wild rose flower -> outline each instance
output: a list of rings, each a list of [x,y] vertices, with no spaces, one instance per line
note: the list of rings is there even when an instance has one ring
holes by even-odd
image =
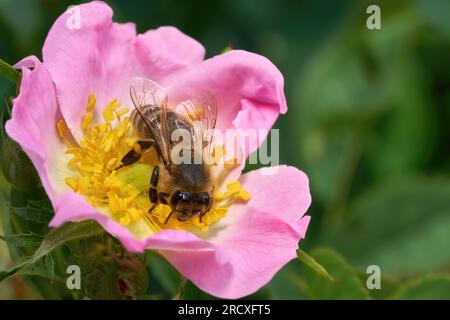
[[[236,49],[204,61],[205,51],[201,44],[172,27],[163,27],[137,35],[133,23],[112,23],[112,9],[102,2],[93,2],[78,6],[80,28],[69,28],[67,23],[71,13],[65,13],[56,20],[43,46],[43,63],[31,55],[15,65],[22,70],[20,94],[13,102],[12,118],[5,124],[8,135],[20,144],[34,164],[55,211],[50,227],[57,227],[69,221],[96,220],[108,232],[119,239],[129,252],[141,252],[147,249],[157,250],[182,274],[203,290],[218,297],[237,298],[253,293],[268,282],[281,267],[296,256],[299,240],[304,237],[310,218],[304,215],[311,202],[306,174],[293,167],[279,165],[274,175],[264,175],[261,169],[241,175],[242,165],[230,167],[222,163],[215,167],[224,178],[217,181],[213,207],[200,223],[198,217],[184,223],[172,218],[167,225],[163,223],[168,213],[167,208],[160,204],[150,219],[146,214],[151,204],[147,196],[152,156],[125,170],[116,170],[121,159],[134,143],[128,116],[133,107],[129,94],[130,81],[135,77],[145,77],[167,89],[170,104],[174,104],[192,95],[206,90],[216,96],[218,108],[217,129],[270,129],[280,113],[287,111],[283,88],[283,77],[274,65],[264,57]],[[245,159],[258,145],[245,149]]]

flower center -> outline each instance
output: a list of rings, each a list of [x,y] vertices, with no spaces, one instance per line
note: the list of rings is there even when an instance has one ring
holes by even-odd
[[[73,175],[65,179],[66,184],[72,189],[80,194],[91,204],[103,212],[109,212],[112,218],[124,226],[130,227],[134,224],[144,221],[155,232],[164,229],[187,229],[198,228],[203,231],[207,231],[209,226],[225,216],[230,205],[236,201],[248,201],[250,196],[237,181],[227,184],[227,191],[221,194],[213,194],[214,201],[211,210],[204,215],[201,222],[198,215],[186,221],[179,221],[175,216],[165,222],[172,209],[169,205],[159,204],[149,213],[152,204],[149,199],[148,192],[150,185],[150,177],[155,165],[158,165],[158,155],[154,149],[145,153],[138,162],[132,165],[121,167],[121,159],[133,148],[137,146],[137,137],[133,134],[127,108],[122,107],[116,100],[111,101],[103,111],[103,122],[93,124],[96,95],[91,95],[88,101],[87,110],[81,125],[84,137],[77,145],[72,144],[67,136],[69,130],[64,121],[60,120],[57,124],[58,131],[61,139],[67,146],[66,154],[72,155],[71,160],[66,164],[74,171]],[[218,156],[217,148],[213,148],[213,156],[217,158],[223,156],[223,152]],[[229,167],[225,163],[224,171]],[[214,165],[219,165],[217,161]]]

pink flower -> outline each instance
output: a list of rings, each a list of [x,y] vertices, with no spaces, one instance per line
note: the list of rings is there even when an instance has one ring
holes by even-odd
[[[283,77],[274,65],[264,57],[236,49],[204,61],[204,49],[201,44],[172,27],[163,27],[137,35],[133,23],[120,24],[112,22],[112,10],[104,3],[92,2],[78,6],[80,28],[69,28],[67,22],[73,12],[67,12],[59,17],[49,32],[43,48],[43,63],[33,56],[24,59],[14,66],[22,70],[20,94],[13,102],[12,118],[6,124],[7,134],[21,145],[36,167],[43,185],[56,212],[49,226],[57,227],[69,221],[96,220],[112,235],[118,238],[126,249],[132,252],[141,252],[146,249],[158,250],[177,270],[200,288],[213,295],[225,298],[238,298],[253,293],[267,283],[280,268],[295,257],[299,240],[304,237],[310,218],[304,215],[310,205],[311,199],[306,175],[294,167],[280,166],[275,175],[263,175],[259,169],[240,176],[241,165],[229,175],[232,180],[240,180],[240,190],[252,195],[247,202],[235,201],[227,208],[225,217],[209,225],[209,230],[165,229],[151,232],[149,227],[142,229],[142,221],[134,223],[115,220],[108,208],[95,205],[95,200],[82,194],[79,179],[73,187],[67,177],[76,177],[81,172],[72,169],[68,163],[73,157],[67,149],[71,142],[76,149],[86,136],[83,124],[86,118],[86,107],[91,96],[92,127],[102,119],[102,112],[115,98],[124,106],[131,106],[129,91],[130,80],[134,77],[146,77],[167,88],[170,99],[180,100],[188,94],[207,90],[216,96],[218,107],[218,129],[270,129],[280,113],[285,113],[287,108],[283,90]],[[93,110],[92,93],[96,98]]]

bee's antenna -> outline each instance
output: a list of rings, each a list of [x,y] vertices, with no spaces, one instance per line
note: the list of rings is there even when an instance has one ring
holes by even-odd
[[[164,224],[168,224],[167,223],[172,215],[173,215],[174,211],[175,210],[172,210],[167,217],[164,223]]]

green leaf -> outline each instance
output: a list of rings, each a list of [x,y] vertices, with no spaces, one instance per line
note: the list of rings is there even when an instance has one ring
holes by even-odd
[[[33,208],[44,209],[52,210],[52,206],[50,201],[47,197],[46,199],[33,200],[29,200],[27,205]]]
[[[187,300],[216,300],[217,298],[205,292],[194,285],[191,281],[187,281],[187,282],[184,288],[184,299]]]
[[[18,190],[23,191],[27,191],[34,190],[41,185],[36,169],[29,158],[20,146],[14,140],[7,138],[2,144],[0,162],[4,177]]]
[[[256,292],[248,296],[241,298],[244,300],[268,300],[273,299],[273,294],[271,289],[269,286],[265,286]]]
[[[269,292],[269,299],[293,299],[298,300],[307,298],[305,294],[306,289],[306,285],[305,281],[301,275],[301,271],[303,266],[299,259],[295,259],[290,262],[281,269],[267,285]]]
[[[304,270],[303,276],[306,286],[306,292],[309,298],[314,299],[369,299],[370,297],[368,290],[364,286],[362,282],[358,277],[356,272],[343,257],[331,249],[323,248],[321,249],[316,249],[311,252],[311,256],[315,260],[327,270],[335,280],[335,282],[331,282],[323,276],[318,274],[317,272],[309,267],[305,267]]]
[[[448,248],[448,236],[450,232],[450,179],[429,177],[419,178],[404,178],[397,180],[386,179],[383,183],[370,189],[359,197],[355,199],[349,209],[343,226],[336,235],[329,239],[329,243],[337,246],[338,250],[346,255],[353,265],[365,270],[369,265],[375,264],[379,266],[383,274],[405,277],[410,277],[420,273],[438,271],[448,266],[450,262],[450,252]]]
[[[302,262],[312,270],[316,272],[319,275],[331,282],[335,282],[335,280],[322,265],[320,265],[317,261],[302,250],[297,250],[297,255],[298,259]]]
[[[66,275],[65,273],[62,277],[58,275],[55,273],[52,278],[51,275],[46,267],[38,264],[25,268],[21,269],[17,274],[23,276],[32,276],[42,278],[53,282],[54,285],[56,283],[63,286],[66,287]]]
[[[408,299],[412,300],[416,299],[421,300],[448,300],[450,297],[450,276],[446,275],[440,276],[428,276],[418,279],[412,280],[399,289],[399,291],[395,294],[393,298],[398,299]]]
[[[12,208],[14,213],[19,216],[26,220],[31,221],[37,223],[48,223],[51,219],[53,217],[53,213],[51,209],[43,208],[37,208],[30,205],[29,205],[25,207],[14,207]]]
[[[50,278],[50,282],[54,282],[53,281],[55,274],[55,262],[51,254],[46,254],[48,255],[44,256],[44,265],[48,273]]]
[[[309,176],[316,198],[327,199],[331,196],[334,185],[330,181],[338,182],[341,168],[348,168],[347,154],[352,147],[353,141],[352,137],[358,129],[358,125],[363,124],[369,119],[378,115],[385,108],[376,108],[374,92],[379,92],[370,83],[361,60],[354,51],[347,50],[337,43],[330,43],[308,67],[303,74],[296,91],[298,97],[296,103],[303,107],[292,111],[291,117],[287,120],[295,135],[301,137],[298,141],[292,142],[298,146],[299,161],[309,168]],[[327,94],[316,94],[326,90]],[[372,101],[362,105],[361,101]]]
[[[130,253],[125,250],[118,240],[107,234],[102,237],[98,237],[80,240],[81,266],[80,266],[83,271],[83,287],[86,294],[93,299],[110,300],[137,298],[145,294],[149,281],[147,270],[145,265],[143,255]]]
[[[18,83],[18,82],[20,78],[20,73],[10,65],[5,62],[1,59],[0,60],[0,75],[1,75],[5,76],[8,80],[14,83]]]
[[[22,234],[10,235],[0,236],[0,239],[15,247],[22,247],[37,246],[42,242],[43,236],[37,234],[31,233],[27,233],[29,234]]]
[[[181,277],[177,292],[176,293],[173,297],[172,300],[183,300],[184,298],[184,291],[187,281],[187,280],[185,277],[181,276]]]
[[[446,0],[436,0],[432,1],[420,0],[416,0],[415,3],[417,6],[418,12],[423,16],[427,23],[434,27],[436,32],[441,32],[445,33],[450,38],[450,26],[448,22],[448,14],[450,11],[450,2]]]
[[[104,231],[95,221],[84,221],[75,223],[71,222],[64,225],[56,229],[54,229],[47,235],[33,255],[29,257],[25,257],[17,261],[14,266],[9,269],[4,271],[0,271],[0,281],[1,281],[13,275],[21,269],[27,266],[31,266],[45,256],[52,252],[56,248],[70,241],[95,236],[100,234]]]
[[[297,150],[298,161],[308,173],[316,203],[324,201],[333,209],[333,213],[337,212],[336,205],[327,203],[337,198],[345,202],[357,169],[362,171],[356,177],[362,180],[367,177],[383,180],[387,176],[402,176],[421,168],[430,153],[430,148],[433,144],[432,133],[435,125],[422,66],[417,60],[415,48],[419,45],[420,22],[411,10],[400,10],[388,15],[383,22],[383,32],[368,32],[367,28],[361,28],[359,19],[347,21],[351,24],[340,32],[319,51],[301,73],[295,92],[295,102],[300,108],[292,108],[286,120],[293,131],[292,136],[301,137],[295,141],[286,140],[285,148]]]
[[[151,251],[147,251],[146,254],[147,254],[146,259],[149,263],[149,267],[150,277],[152,280],[150,283],[151,294],[155,294],[162,291],[166,293],[168,298],[172,297],[176,294],[180,280],[180,276],[178,272],[161,256]]]
[[[398,290],[399,286],[399,281],[382,273],[381,272],[380,284],[380,288],[374,288],[369,290],[370,295],[372,299],[381,300],[387,299],[391,298],[394,293]],[[373,274],[365,272],[359,271],[358,275],[363,284],[367,282],[368,278]]]

